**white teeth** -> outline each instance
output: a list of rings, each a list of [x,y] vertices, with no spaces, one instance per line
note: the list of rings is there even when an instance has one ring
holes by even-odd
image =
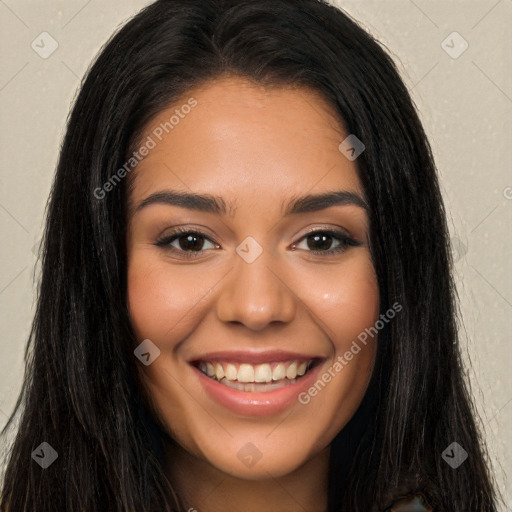
[[[223,366],[219,363],[216,363],[214,367],[215,371],[215,377],[219,380],[221,380],[224,376],[224,370]]]
[[[297,366],[296,362],[293,362],[287,369],[286,373],[286,377],[291,380],[291,379],[295,379],[297,375]]]
[[[257,366],[256,365],[255,374],[255,379],[254,377],[255,382],[265,382],[267,383],[272,381],[272,372],[271,368],[269,364],[261,364]]]
[[[228,363],[225,368],[225,378],[228,380],[233,381],[237,379],[237,371],[236,367],[232,364]]]
[[[254,382],[254,368],[252,365],[248,364],[241,364],[238,371],[238,375],[237,378],[238,382],[248,383],[249,382]]]
[[[283,363],[279,363],[273,370],[272,379],[275,381],[279,380],[284,379],[286,375],[286,371],[285,367]]]
[[[270,390],[270,383],[278,381],[288,384],[295,379],[304,375],[308,370],[312,361],[291,361],[268,363],[264,363],[256,365],[245,363],[232,363],[200,361],[198,367],[201,371],[210,377],[227,385],[230,382],[243,387],[245,391],[254,391],[250,384],[257,384],[256,388],[264,387]],[[236,389],[243,389],[239,387]]]

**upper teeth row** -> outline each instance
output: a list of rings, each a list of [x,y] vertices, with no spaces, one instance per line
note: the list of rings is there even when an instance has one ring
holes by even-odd
[[[292,379],[305,374],[311,361],[289,361],[291,362],[267,363],[255,365],[244,363],[240,364],[238,368],[234,363],[204,362],[199,363],[199,369],[209,376],[220,380],[224,378],[230,381],[247,382],[268,382],[281,380],[285,378]]]

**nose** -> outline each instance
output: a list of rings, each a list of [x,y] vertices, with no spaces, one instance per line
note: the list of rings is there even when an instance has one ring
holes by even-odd
[[[264,251],[254,262],[249,263],[237,256],[234,266],[223,281],[216,308],[218,318],[224,322],[240,323],[252,330],[257,331],[263,330],[268,324],[275,322],[286,323],[290,322],[295,318],[298,300],[294,286],[276,270],[278,266],[273,262],[270,254]]]

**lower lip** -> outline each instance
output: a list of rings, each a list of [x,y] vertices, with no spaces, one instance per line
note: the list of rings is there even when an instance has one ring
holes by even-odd
[[[198,375],[201,384],[208,395],[219,404],[235,413],[247,416],[269,416],[277,414],[285,410],[294,403],[298,403],[298,395],[306,390],[315,382],[322,365],[318,364],[293,384],[289,384],[275,390],[264,392],[246,392],[231,388],[207,376],[196,367],[192,367]]]

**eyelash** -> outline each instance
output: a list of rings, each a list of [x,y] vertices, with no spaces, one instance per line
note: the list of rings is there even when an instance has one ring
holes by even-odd
[[[298,243],[310,236],[318,234],[322,234],[331,236],[341,242],[340,246],[333,249],[329,249],[325,251],[312,250],[306,251],[316,255],[329,256],[333,256],[346,250],[347,247],[357,247],[363,245],[352,238],[345,233],[340,231],[325,229],[316,229],[307,233],[300,239]],[[156,241],[155,245],[169,251],[183,253],[184,257],[190,259],[199,257],[199,254],[205,250],[193,251],[187,251],[173,247],[169,244],[178,239],[183,235],[195,235],[199,237],[204,238],[217,245],[217,243],[201,232],[185,228],[176,228],[172,233]]]

